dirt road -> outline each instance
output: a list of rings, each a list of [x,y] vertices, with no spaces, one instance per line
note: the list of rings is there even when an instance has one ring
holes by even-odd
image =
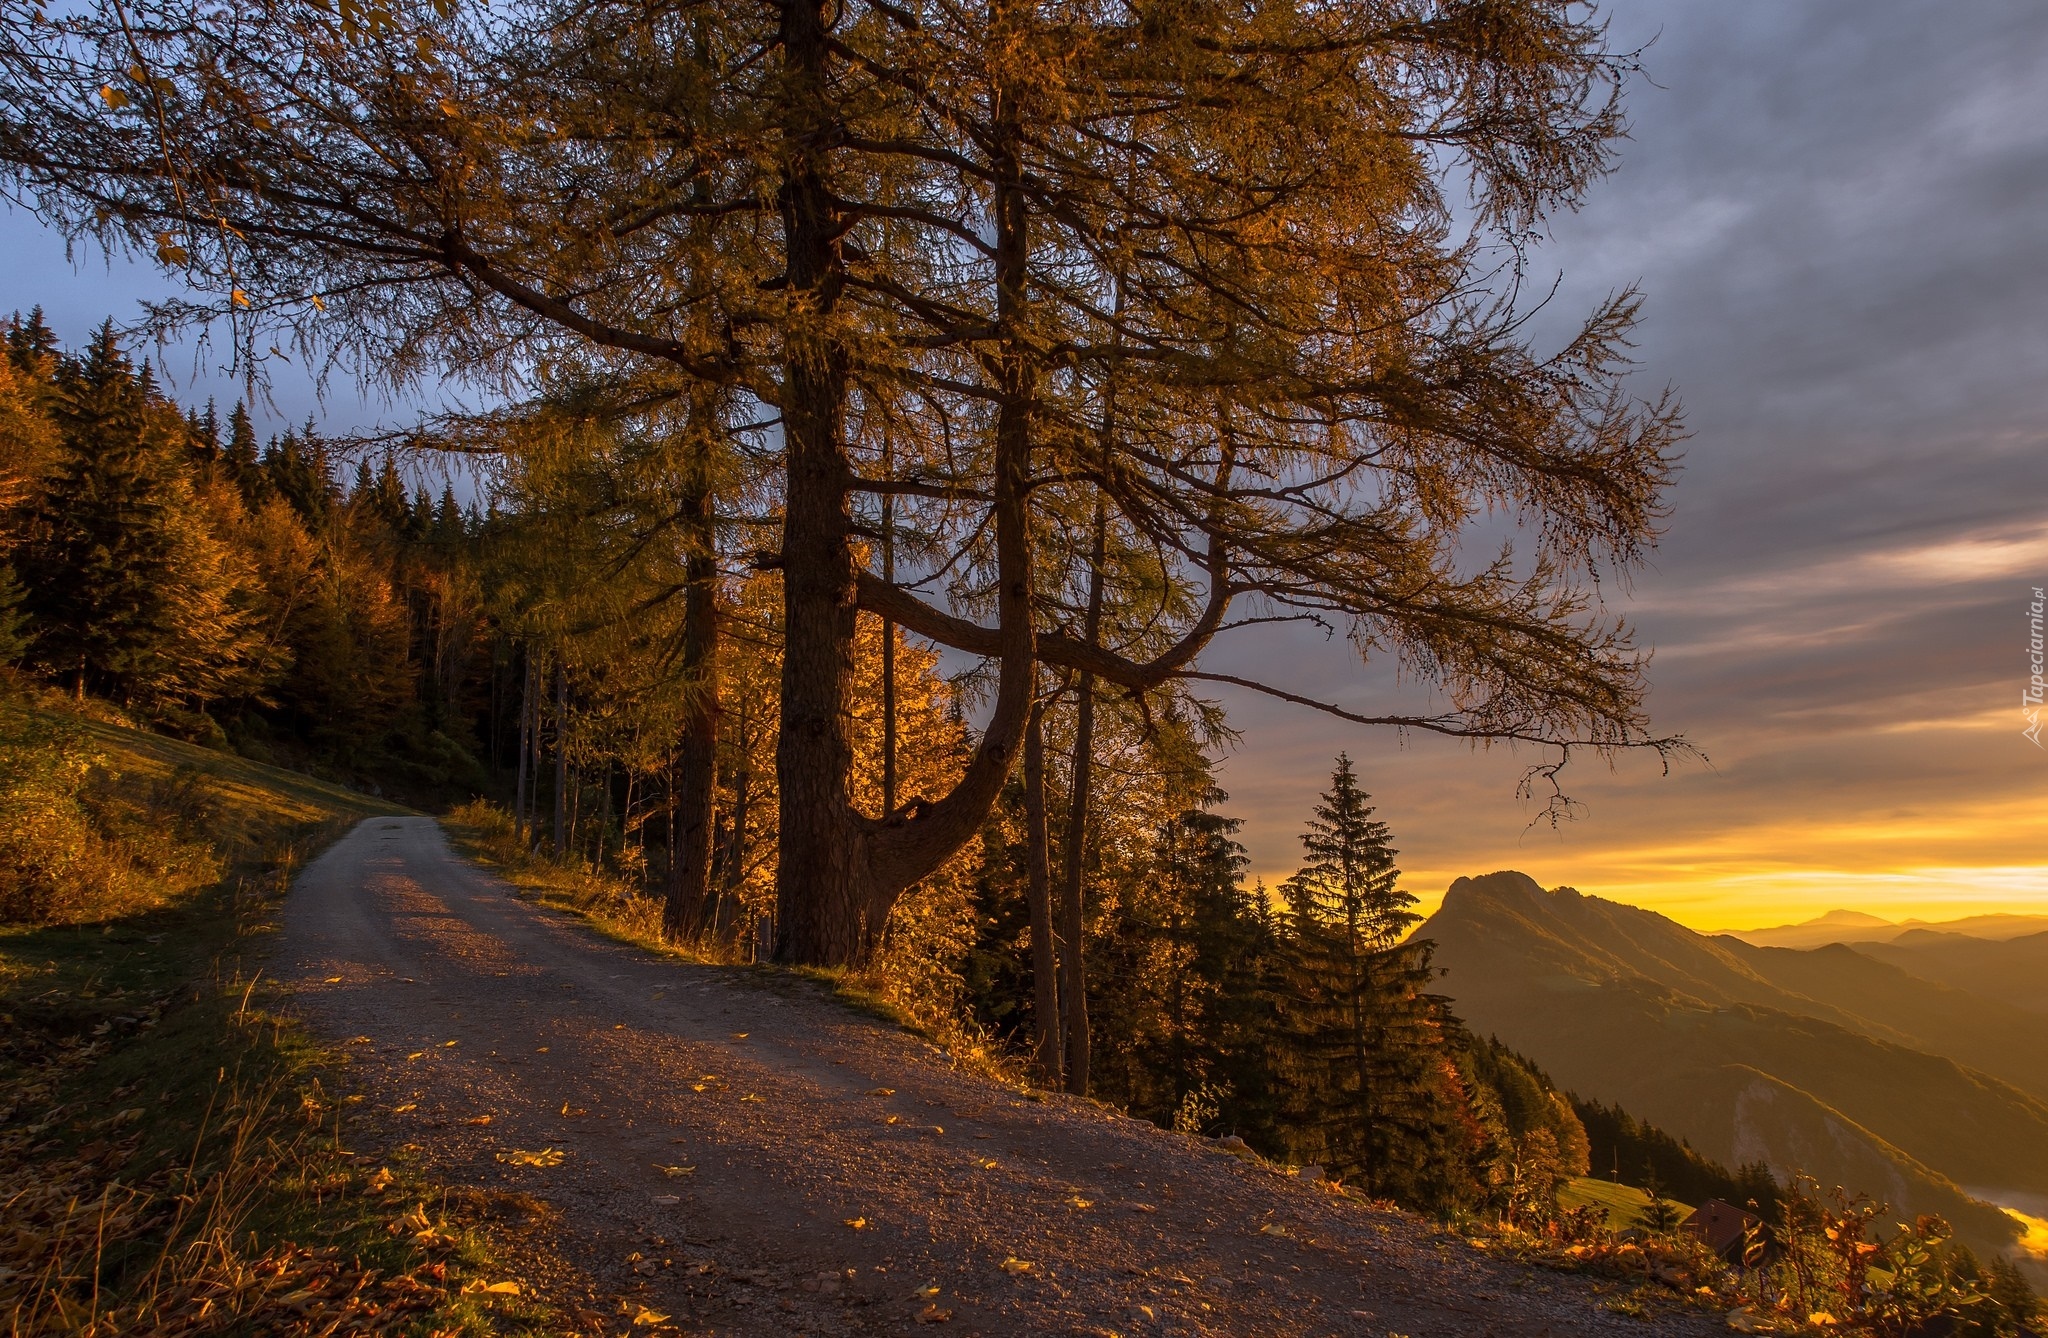
[[[557,1207],[548,1245],[615,1332],[645,1308],[670,1319],[632,1331],[719,1334],[1350,1334],[1412,1338],[1725,1332],[1706,1315],[1674,1315],[1653,1324],[1607,1311],[1583,1280],[1506,1266],[1403,1215],[1371,1211],[1189,1139],[1067,1099],[1041,1100],[958,1070],[925,1042],[850,1011],[805,982],[677,963],[599,938],[575,921],[519,901],[505,883],[454,855],[433,820],[367,820],[305,870],[287,902],[280,964],[310,1024],[355,1057],[353,1075],[393,1142],[407,1142],[443,1181],[530,1193]]]

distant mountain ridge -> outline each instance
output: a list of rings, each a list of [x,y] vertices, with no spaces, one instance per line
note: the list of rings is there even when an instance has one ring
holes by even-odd
[[[1896,922],[1862,911],[1837,909],[1805,922],[1753,929],[1720,931],[1756,946],[1810,948],[1835,943],[1861,944],[1891,942],[1925,932],[1966,937],[1975,940],[2001,941],[2048,932],[2048,915],[2009,914],[2005,913],[1970,916],[1947,921],[1928,921],[1915,918]]]
[[[1755,947],[1736,937],[1700,935],[1658,914],[1563,888],[1549,893],[1521,873],[1503,872],[1454,882],[1439,910],[1416,933],[1436,941],[1443,990],[1475,1031],[1496,1034],[1583,1097],[1618,1102],[1729,1166],[1762,1159],[1782,1177],[1795,1169],[1879,1195],[1904,1212],[1941,1212],[1969,1237],[1990,1244],[2012,1239],[2012,1219],[1962,1193],[1960,1183],[2048,1193],[2048,1033],[2037,1014],[1912,974],[1901,966],[1839,945],[1811,951]]]

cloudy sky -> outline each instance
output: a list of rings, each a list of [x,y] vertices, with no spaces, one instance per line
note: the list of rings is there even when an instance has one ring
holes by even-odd
[[[1559,222],[1540,260],[1564,279],[1560,308],[1580,310],[1611,289],[1638,280],[1650,298],[1639,345],[1641,390],[1676,386],[1693,430],[1666,540],[1629,595],[1611,602],[1653,648],[1651,706],[1659,729],[1686,733],[1711,759],[1662,776],[1651,759],[1576,765],[1566,785],[1584,809],[1562,832],[1531,828],[1514,783],[1532,757],[1344,731],[1277,705],[1244,703],[1234,713],[1247,738],[1224,773],[1258,869],[1283,876],[1295,855],[1294,834],[1336,747],[1347,746],[1398,838],[1411,889],[1428,896],[1461,874],[1507,868],[1657,908],[1703,928],[1775,923],[1843,905],[1902,915],[2048,907],[2048,754],[2021,736],[2029,591],[2048,580],[2048,7],[2026,2],[1937,6],[1845,0],[1828,4],[1615,3],[1609,10],[1617,45],[1651,44],[1628,101],[1633,137],[1582,213]],[[1330,649],[1298,658],[1294,686],[1373,701],[1346,655]]]
[[[1652,562],[1611,604],[1654,650],[1652,708],[1660,730],[1686,733],[1710,758],[1661,775],[1653,759],[1577,763],[1567,785],[1583,811],[1560,831],[1532,827],[1515,780],[1535,756],[1370,733],[1263,701],[1232,701],[1244,741],[1223,768],[1257,870],[1273,880],[1291,871],[1299,825],[1340,747],[1348,749],[1397,836],[1411,888],[1431,900],[1456,875],[1507,868],[1660,909],[1701,928],[1777,923],[1841,906],[1934,917],[1997,909],[2048,911],[2048,753],[2021,736],[2030,588],[2048,583],[2048,36],[2048,9],[2031,0],[1932,6],[1884,0],[1734,5],[1628,0],[1609,7],[1617,46],[1650,44],[1628,104],[1634,137],[1582,213],[1558,221],[1538,268],[1561,277],[1560,310],[1582,309],[1613,288],[1639,281],[1650,298],[1639,347],[1641,390],[1677,387],[1693,431],[1667,537]],[[137,275],[66,263],[62,244],[20,214],[0,219],[0,310],[42,302],[71,342],[106,313],[132,314]],[[1224,652],[1214,668],[1287,665],[1287,686],[1359,705],[1390,701],[1342,650],[1286,637]],[[358,426],[393,411],[337,386],[323,412]],[[311,390],[285,378],[277,390],[282,418],[303,418]],[[168,370],[227,399],[234,389],[199,377],[187,353]]]

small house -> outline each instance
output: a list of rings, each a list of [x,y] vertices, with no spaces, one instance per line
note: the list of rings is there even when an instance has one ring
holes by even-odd
[[[1742,1265],[1745,1246],[1752,1231],[1761,1226],[1761,1220],[1758,1216],[1719,1199],[1709,1199],[1680,1223],[1678,1230],[1701,1241],[1723,1260],[1733,1265]]]

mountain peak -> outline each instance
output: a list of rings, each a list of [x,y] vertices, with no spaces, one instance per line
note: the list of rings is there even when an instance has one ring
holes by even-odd
[[[1446,893],[1446,905],[1453,900],[1520,897],[1533,900],[1541,904],[1548,901],[1549,895],[1532,877],[1518,871],[1505,870],[1477,876],[1461,876],[1452,883]]]

